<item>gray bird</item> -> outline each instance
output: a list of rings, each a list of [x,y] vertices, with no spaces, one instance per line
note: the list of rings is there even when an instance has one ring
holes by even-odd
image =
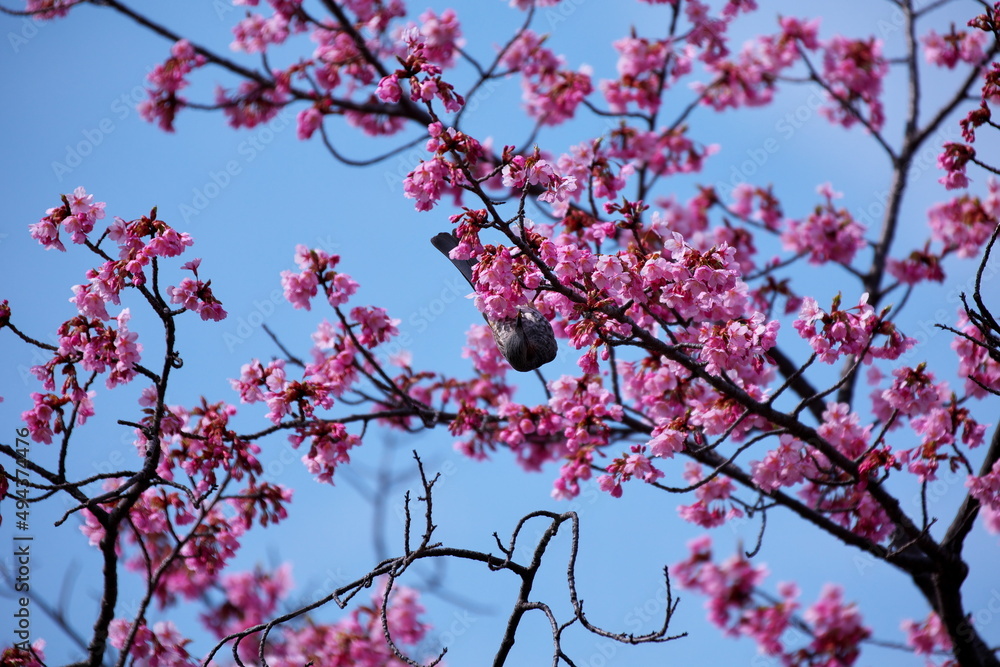
[[[557,344],[551,324],[539,311],[529,305],[520,305],[518,309],[518,315],[512,319],[492,320],[484,317],[489,325],[499,350],[515,370],[522,372],[534,370],[555,359],[557,352]],[[449,252],[458,245],[457,239],[449,232],[442,232],[432,238],[431,243],[451,261],[474,288],[473,275],[474,260],[466,259],[452,259]]]

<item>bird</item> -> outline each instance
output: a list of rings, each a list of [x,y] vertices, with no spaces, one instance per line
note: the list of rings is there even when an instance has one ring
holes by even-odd
[[[516,316],[508,319],[492,320],[484,315],[499,350],[514,370],[521,372],[528,372],[554,360],[557,355],[558,347],[551,323],[536,309],[527,305],[520,305]],[[459,245],[454,235],[448,232],[442,232],[431,238],[431,244],[447,257],[474,289],[473,270],[476,261],[470,259],[455,259],[450,256],[450,251]]]

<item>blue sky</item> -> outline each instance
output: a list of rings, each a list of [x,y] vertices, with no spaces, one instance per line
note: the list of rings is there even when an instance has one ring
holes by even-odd
[[[263,321],[298,355],[308,352],[311,332],[326,313],[296,311],[280,297],[279,271],[292,267],[293,248],[300,243],[342,254],[342,267],[362,285],[356,302],[380,305],[402,320],[400,343],[413,353],[414,365],[462,375],[469,366],[460,356],[467,327],[480,319],[451,268],[427,242],[454,211],[448,204],[419,214],[402,195],[401,179],[423,154],[418,148],[370,168],[348,169],[336,163],[318,141],[298,142],[291,112],[265,127],[234,133],[219,114],[184,112],[169,136],[137,117],[146,72],[167,56],[170,43],[140,30],[108,10],[84,5],[64,20],[41,23],[0,15],[0,76],[7,103],[0,106],[0,149],[5,169],[0,184],[0,298],[8,298],[19,327],[43,339],[73,313],[69,289],[94,262],[85,252],[46,252],[27,236],[27,226],[79,184],[108,204],[108,213],[132,220],[158,205],[161,218],[196,238],[191,255],[204,258],[201,270],[230,314],[219,324],[183,319],[179,337],[185,364],[171,388],[170,403],[192,405],[201,394],[213,400],[237,400],[228,383],[246,361],[280,354],[258,325]],[[297,490],[291,518],[276,528],[249,534],[235,569],[287,559],[294,563],[295,601],[361,576],[376,560],[370,506],[356,489],[370,484],[385,447],[393,448],[395,470],[413,474],[409,451],[417,448],[429,470],[444,470],[437,494],[438,539],[447,544],[490,550],[493,531],[507,535],[519,517],[535,509],[578,510],[582,523],[578,584],[593,620],[611,629],[641,632],[658,626],[658,618],[634,623],[655,608],[661,568],[687,556],[686,541],[699,533],[676,516],[678,499],[632,484],[619,501],[589,489],[571,505],[548,498],[556,467],[526,476],[503,453],[487,464],[467,460],[452,450],[452,439],[443,428],[412,437],[374,431],[334,487],[313,483],[283,437],[266,440],[261,457],[274,479]],[[874,210],[889,180],[886,160],[861,131],[833,128],[813,110],[814,89],[789,86],[774,107],[721,115],[701,110],[691,119],[695,137],[724,146],[702,175],[663,184],[684,201],[696,183],[724,183],[772,139],[778,147],[750,177],[755,184],[775,183],[789,217],[805,216],[816,202],[815,185],[830,180],[851,211]],[[804,606],[815,600],[824,581],[841,582],[880,638],[901,641],[900,618],[924,618],[927,607],[901,574],[863,558],[781,512],[773,512],[759,559],[770,567],[769,590],[782,580],[800,581]],[[448,570],[447,589],[482,604],[469,612],[428,596],[436,636],[449,644],[449,664],[477,664],[496,647],[517,582],[512,578],[453,563]],[[640,34],[660,34],[664,15],[640,4],[574,1],[541,16],[537,26],[572,65],[590,64],[598,77],[612,75],[615,59],[609,43],[637,24]],[[668,645],[626,648],[580,633],[569,644],[582,664],[739,663],[755,660],[751,642],[723,640],[705,621],[700,597],[681,592],[683,600],[671,630],[691,635]],[[33,509],[37,546],[33,568],[39,595],[57,602],[69,564],[79,567],[68,602],[78,631],[87,636],[98,590],[97,560],[72,519],[59,529],[51,527],[65,507]],[[113,422],[134,415],[136,390],[127,388],[98,396],[97,418],[82,431],[70,458],[77,470],[104,470],[133,459],[132,433]],[[775,2],[760,14],[770,30],[773,15],[824,13],[823,34],[879,35],[899,54],[901,33],[888,3]],[[194,40],[224,50],[242,7],[187,0],[141,9]],[[466,117],[466,131],[494,137],[495,145],[520,144],[529,131],[519,114],[520,84],[512,79],[494,88]],[[25,370],[40,359],[4,334],[0,379],[0,441],[9,442],[37,384]],[[972,267],[954,266],[947,283],[910,305],[903,321],[927,333],[926,356],[952,369],[947,337],[927,324],[954,315],[956,287],[966,290]],[[505,1],[455,2],[471,51],[485,59],[522,19]],[[1000,593],[995,539],[976,529],[966,549],[974,574],[965,592],[968,610],[985,610]],[[897,249],[923,245],[926,205],[943,197],[931,152],[912,181]],[[552,548],[536,594],[565,612],[565,539]],[[549,665],[547,626],[539,615],[519,638],[512,665]],[[837,290],[856,300],[858,287],[848,274],[807,269],[798,276],[823,305]],[[597,131],[601,122],[586,120],[541,134],[541,147],[556,154]],[[334,121],[329,127],[339,149],[361,159],[397,145],[392,142],[373,143]],[[725,527],[713,533],[720,556],[756,539],[755,523],[736,531]],[[77,653],[36,613],[38,635],[49,637],[52,662],[66,661]],[[134,307],[134,327],[150,356],[157,348],[158,331],[140,307]],[[945,524],[963,489],[958,476],[942,482],[939,505]],[[864,664],[901,665],[921,662],[900,653],[871,649]],[[906,99],[892,79],[886,93],[890,137],[900,134],[891,121]],[[391,510],[383,528],[391,554],[401,548],[399,514]],[[207,100],[221,74],[204,71],[188,95]],[[545,369],[549,378],[577,372],[570,353]],[[263,425],[263,411],[244,405],[240,418],[248,431]],[[529,376],[518,399],[530,404],[542,394]],[[168,614],[185,630],[199,609],[181,609]],[[387,502],[398,509],[405,488],[417,489],[413,476]],[[125,584],[124,606],[140,594],[135,579]],[[972,2],[947,11],[963,23]],[[785,332],[790,350],[800,354],[805,346]],[[948,77],[929,79],[928,96]],[[51,454],[38,444],[32,451],[42,461]],[[325,608],[320,618],[338,618],[341,612]],[[203,654],[209,645],[201,635],[195,651]],[[5,520],[0,541],[12,530]]]

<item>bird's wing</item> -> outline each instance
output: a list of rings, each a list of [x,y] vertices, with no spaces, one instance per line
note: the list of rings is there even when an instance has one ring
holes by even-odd
[[[454,259],[450,257],[450,251],[458,246],[458,241],[451,233],[445,232],[441,232],[431,238],[431,243],[454,264],[470,284],[474,286],[473,277],[473,268],[475,261],[468,259]]]

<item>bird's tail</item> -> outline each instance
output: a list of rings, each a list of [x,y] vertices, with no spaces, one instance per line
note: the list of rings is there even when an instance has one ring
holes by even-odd
[[[474,286],[473,279],[473,268],[475,261],[468,259],[454,259],[450,257],[450,251],[458,246],[458,241],[450,232],[441,232],[431,238],[432,245],[448,258],[462,274],[470,284]]]

